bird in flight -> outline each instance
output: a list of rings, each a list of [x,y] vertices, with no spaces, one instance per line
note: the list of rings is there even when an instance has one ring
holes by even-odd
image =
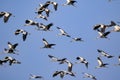
[[[22,34],[23,41],[25,41],[27,37],[28,34],[30,34],[26,31],[22,29],[17,29],[14,34],[17,35]]]
[[[55,44],[49,44],[45,38],[42,39],[42,40],[44,44],[45,45],[41,48],[53,48],[51,47],[57,45]]]
[[[71,37],[69,34],[59,27],[56,28],[61,32],[57,35],[62,36],[63,35],[64,36]]]
[[[99,56],[103,56],[109,58],[115,57],[111,55],[102,50],[98,49],[97,50],[101,55]]]
[[[3,18],[5,24],[6,23],[7,23],[10,17],[11,15],[12,17],[12,13],[8,12],[0,12],[0,18],[2,18],[3,16],[4,20]]]
[[[87,73],[85,73],[83,72],[84,75],[83,78],[91,78],[93,80],[97,80],[97,79],[94,75]]]
[[[44,31],[52,31],[50,29],[53,25],[53,23],[49,23],[48,25],[44,25],[43,23],[40,23],[40,27],[38,27]],[[38,30],[39,30],[39,29],[38,28]]]
[[[81,62],[75,62],[77,63],[81,63],[85,64],[86,68],[88,68],[88,61],[84,58],[79,56],[75,58]]]
[[[63,6],[68,5],[76,6],[75,5],[75,3],[78,1],[72,0],[66,0],[67,2],[63,4]]]
[[[59,62],[59,64],[63,64],[67,58],[64,58],[60,59],[54,56],[50,55],[47,56],[51,59],[51,60],[55,62]]]
[[[99,65],[95,67],[98,68],[107,67],[105,66],[110,64],[106,63],[102,63],[104,62],[99,58],[101,57],[97,57],[98,64]]]
[[[30,78],[30,80],[33,79],[43,79],[44,80],[43,76],[30,74],[29,80]]]
[[[66,75],[69,75],[75,77],[75,74],[72,72],[71,72],[64,70],[59,70],[61,71],[56,71],[53,73],[53,77],[58,76],[56,75],[60,75],[60,78],[62,78]]]

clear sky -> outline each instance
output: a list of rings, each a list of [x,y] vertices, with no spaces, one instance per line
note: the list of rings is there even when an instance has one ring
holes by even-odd
[[[9,41],[14,44],[15,43],[19,43],[19,44],[16,49],[19,50],[19,55],[11,54],[0,54],[0,59],[2,59],[6,56],[10,56],[15,58],[21,62],[21,64],[15,64],[11,66],[10,67],[7,63],[0,67],[0,80],[28,80],[29,78],[29,74],[34,74],[43,76],[45,80],[60,80],[60,79],[59,75],[53,78],[52,75],[56,70],[64,70],[68,69],[66,64],[59,65],[58,63],[52,62],[50,60],[48,56],[49,54],[55,56],[59,58],[66,58],[71,61],[74,65],[72,71],[76,73],[76,77],[72,77],[68,75],[63,78],[63,80],[91,80],[89,79],[84,79],[83,76],[82,72],[86,72],[95,75],[98,80],[119,80],[120,78],[120,66],[115,66],[113,65],[118,63],[118,57],[120,54],[120,47],[119,43],[120,39],[120,33],[118,32],[113,32],[109,35],[107,36],[111,39],[110,40],[106,39],[95,39],[98,35],[97,31],[93,31],[93,26],[97,24],[109,24],[111,20],[115,21],[116,22],[120,22],[120,10],[119,12],[120,5],[120,1],[118,0],[114,0],[110,2],[106,0],[77,0],[76,7],[70,6],[61,6],[67,1],[65,0],[52,0],[58,3],[58,9],[56,12],[51,5],[49,9],[53,11],[50,13],[50,17],[48,17],[48,21],[46,21],[42,19],[36,19],[34,18],[38,15],[36,13],[35,15],[36,8],[38,8],[40,3],[44,4],[47,0],[1,0],[0,3],[0,11],[4,11],[11,12],[15,17],[11,16],[8,22],[6,23],[3,22],[3,18],[0,18],[0,49],[1,53],[6,47],[7,49],[7,42]],[[24,26],[25,22],[26,19],[30,19],[36,21],[40,23],[47,24],[52,22],[54,24],[51,28],[52,31],[37,31],[34,26]],[[109,63],[108,68],[95,69],[95,65],[96,67],[98,65],[97,60],[98,54],[97,49],[101,49],[105,51],[114,56],[113,58],[109,59],[102,57],[103,62],[108,63]],[[72,42],[71,44],[71,38],[66,37],[62,36],[56,36],[59,32],[60,31],[56,29],[57,26],[62,28],[63,29],[73,37],[80,37],[85,41],[83,42]],[[29,32],[31,34],[27,36],[27,37],[26,41],[22,42],[22,37],[21,35],[15,36],[14,33],[16,29],[23,29]],[[89,63],[89,67],[87,70],[86,67],[82,64],[74,64],[75,61],[76,63],[76,56],[80,56],[85,58]],[[45,46],[44,45],[42,41],[42,38],[44,38],[50,43],[55,43],[54,49],[40,49],[41,46]]]

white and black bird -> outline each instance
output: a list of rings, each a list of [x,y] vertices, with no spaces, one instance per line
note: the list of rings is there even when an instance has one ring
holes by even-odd
[[[103,63],[103,61],[99,58],[101,57],[97,57],[98,66],[96,66],[96,68],[100,68],[104,67],[105,69],[106,65],[110,65],[107,63]]]
[[[74,38],[72,38],[71,42],[75,41],[79,42],[77,41],[81,42],[84,41],[82,38],[78,37]]]
[[[38,14],[40,15],[36,15],[38,16],[34,18],[39,18],[43,19],[47,21],[48,20],[46,15],[45,17],[43,14]]]
[[[26,31],[22,29],[17,29],[14,34],[17,35],[22,34],[22,38],[24,42],[25,41],[29,33]]]
[[[117,24],[113,21],[111,21],[111,26],[115,27],[113,29],[113,30],[110,31],[116,32],[120,32],[120,25]]]
[[[46,3],[38,5],[41,6],[36,10],[40,11],[44,11],[44,9],[48,8],[49,4],[50,6],[51,1],[46,1]]]
[[[51,60],[55,62],[59,62],[59,64],[63,64],[67,58],[64,58],[60,59],[54,56],[50,55],[47,56],[50,58],[51,58]]]
[[[4,18],[4,23],[7,23],[10,17],[11,15],[12,17],[12,13],[8,12],[0,12],[0,18],[4,17],[2,18]]]
[[[13,44],[10,42],[8,42],[8,45],[9,49],[16,50],[16,48],[18,45],[18,43]]]
[[[17,55],[19,54],[14,51],[16,50],[4,48],[3,54],[4,53],[13,54],[17,54]]]
[[[97,80],[97,79],[94,75],[87,73],[85,73],[83,72],[84,75],[83,78],[91,78],[93,80]]]
[[[49,15],[51,11],[50,9],[46,8],[45,7],[45,12],[47,17],[49,17]]]
[[[75,5],[75,3],[78,1],[72,0],[66,0],[67,2],[63,4],[63,6],[68,5],[76,6]]]
[[[26,20],[25,21],[25,25],[23,26],[35,26],[39,27],[39,23],[35,21],[28,19]]]
[[[111,27],[109,25],[101,24],[96,24],[93,28],[93,30],[98,30],[104,33],[106,30],[106,28]]]
[[[57,11],[58,5],[58,3],[53,1],[51,1],[51,3],[53,6],[55,11]]]
[[[75,74],[73,72],[65,71],[67,70],[63,70],[59,71],[55,71],[53,74],[53,78],[54,77],[58,75],[60,75],[60,78],[62,78],[66,75],[69,75],[75,77]]]
[[[16,48],[18,45],[18,43],[13,44],[10,42],[8,42],[8,49],[6,48],[4,48],[4,52],[2,53],[7,53],[16,54],[18,53],[14,52],[19,50],[16,50]]]
[[[49,23],[48,25],[44,25],[43,23],[40,23],[40,29],[42,29],[44,31],[52,31],[50,29],[53,25],[53,23]]]
[[[85,64],[86,68],[88,68],[88,61],[84,58],[79,56],[75,58],[80,61],[75,63],[81,63]]]
[[[64,36],[71,37],[69,34],[59,27],[56,28],[60,30],[60,33],[57,35],[62,36],[63,35]]]
[[[9,65],[11,66],[13,64],[21,64],[21,62],[17,60],[16,59],[9,56],[7,56],[6,55],[5,60],[9,61]]]
[[[53,48],[51,47],[57,45],[55,44],[49,44],[46,40],[44,37],[42,40],[44,44],[44,47],[41,48]]]
[[[36,12],[34,12],[38,14],[38,16],[34,18],[40,18],[39,15],[42,15],[43,12],[45,12],[47,17],[49,17],[49,15],[51,11],[50,9],[46,8],[45,9],[41,10],[43,11],[39,10]]]
[[[30,79],[43,79],[44,80],[43,76],[30,74],[29,80]]]
[[[109,58],[115,57],[111,55],[102,50],[98,49],[97,50],[101,55],[99,56],[103,56]]]
[[[97,30],[99,35],[97,38],[103,38],[110,39],[107,37],[111,32],[112,31],[103,32],[102,33],[99,29]]]
[[[67,62],[68,68],[68,72],[72,72],[73,64],[73,63],[68,60],[65,60],[66,64]]]

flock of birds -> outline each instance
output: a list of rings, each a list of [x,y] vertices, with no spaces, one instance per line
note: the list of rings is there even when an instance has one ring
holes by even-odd
[[[87,69],[88,69],[89,65],[89,62],[84,58],[80,56],[77,56],[76,58],[77,62],[73,63],[66,58],[58,58],[52,55],[48,55],[49,58],[54,62],[58,62],[60,64],[67,64],[68,67],[67,70],[58,70],[54,72],[52,76],[54,77],[59,75],[61,77],[59,78],[64,78],[65,75],[69,75],[75,77],[76,77],[76,73],[74,73],[72,69],[74,64],[78,64],[80,63],[84,64]],[[93,26],[93,30],[97,31],[99,35],[99,36],[95,38],[99,39],[97,38],[102,38],[109,39],[108,36],[110,34],[113,32],[120,32],[120,25],[113,21],[111,21],[110,24],[97,24]],[[39,18],[48,21],[48,18],[50,15],[51,10],[49,8],[50,5],[53,5],[54,10],[57,11],[59,6],[58,7],[58,3],[53,1],[47,1],[43,4],[40,4],[38,8],[36,10],[38,11],[34,12],[38,15],[34,18]],[[42,23],[37,22],[30,19],[26,19],[28,20],[25,20],[25,25],[23,26],[35,26],[36,31],[37,30],[44,31],[53,31],[50,28],[55,24],[51,23],[50,23],[46,25]],[[103,56],[107,58],[111,58],[115,57],[111,55],[104,51],[100,49],[97,49],[97,52],[100,53],[100,56],[97,57],[98,66],[94,67],[97,68],[107,68],[108,63],[104,63],[102,59],[101,60],[101,56]],[[3,53],[12,54],[17,54],[18,56],[18,50],[16,49],[18,45],[18,43],[13,44],[10,42],[7,43],[8,47],[9,48],[4,48]],[[16,64],[21,64],[21,62],[14,58],[10,56],[6,56],[5,58],[0,60],[0,65],[3,65],[7,63],[11,66],[11,65]],[[84,41],[83,39],[79,37],[73,38],[63,29],[59,27],[55,27],[60,31],[60,33],[56,35],[60,36],[64,36],[68,37],[72,39],[71,42],[76,41]],[[25,41],[30,33],[23,29],[17,29],[14,33],[16,36],[21,34],[22,36],[22,40]],[[0,18],[3,18],[4,23],[7,23],[10,17],[12,16],[14,17],[12,13],[3,11],[4,12],[0,12]],[[39,48],[52,48],[57,44],[51,43],[49,43],[44,37],[42,40],[44,44],[44,46]],[[97,80],[97,79],[94,75],[84,72],[83,71],[84,78],[91,78],[93,80]],[[74,6],[75,8],[75,3],[77,3],[77,1],[73,0],[67,0],[67,1],[63,6],[67,5],[70,6]],[[43,76],[30,74],[29,80],[30,79],[44,79],[44,77]],[[120,66],[120,54],[118,57],[118,64],[114,64]]]

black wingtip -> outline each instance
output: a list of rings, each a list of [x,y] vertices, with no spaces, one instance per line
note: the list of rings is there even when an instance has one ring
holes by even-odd
[[[77,57],[75,58],[78,60],[81,58]]]

